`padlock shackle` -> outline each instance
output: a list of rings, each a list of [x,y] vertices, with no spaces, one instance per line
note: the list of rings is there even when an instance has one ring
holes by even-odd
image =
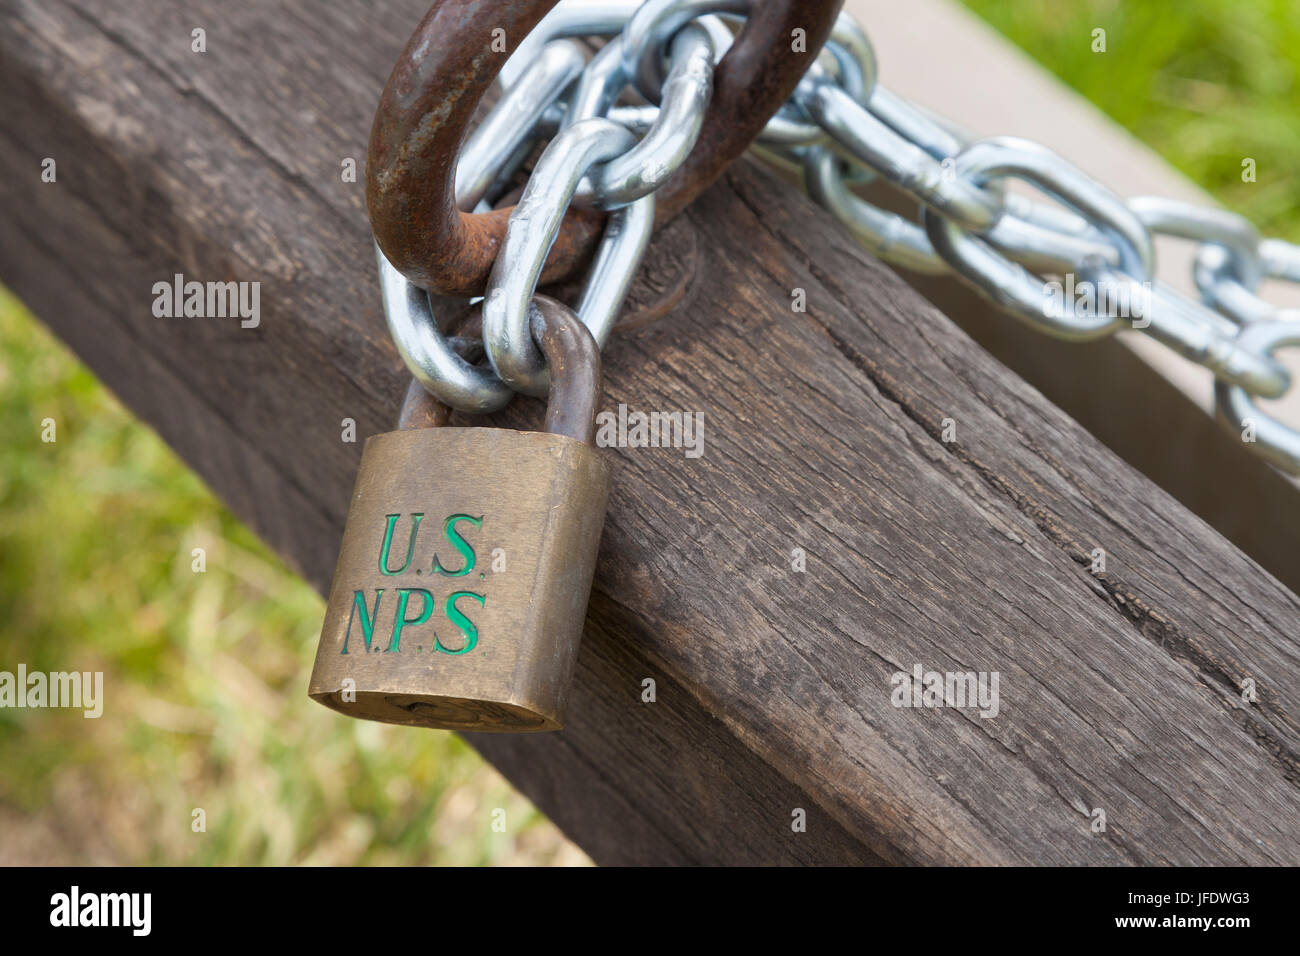
[[[412,377],[408,386],[399,414],[397,430],[406,430],[443,427],[448,424],[452,409],[429,393],[417,379]]]
[[[532,302],[530,331],[545,359],[551,382],[544,428],[548,432],[569,437],[590,445],[594,444],[596,410],[600,402],[602,386],[600,351],[591,333],[572,309],[552,297],[536,294]],[[397,430],[446,426],[452,410],[431,395],[415,378],[411,379],[399,416]],[[472,352],[471,344],[481,333],[482,305],[476,305],[450,323],[456,334],[452,347],[464,358]]]
[[[570,437],[593,446],[595,435],[595,414],[601,398],[602,384],[600,351],[590,331],[574,311],[562,303],[545,295],[538,294],[533,297],[534,308],[531,314],[531,333],[546,360],[551,382],[545,424],[546,432]]]

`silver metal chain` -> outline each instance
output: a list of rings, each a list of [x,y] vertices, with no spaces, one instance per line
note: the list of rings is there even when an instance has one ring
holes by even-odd
[[[1261,237],[1245,218],[1226,211],[1153,196],[1125,200],[1040,144],[1008,137],[979,140],[880,86],[870,41],[855,20],[842,13],[827,45],[786,106],[770,121],[754,148],[763,159],[801,173],[806,190],[878,258],[913,271],[955,275],[1012,316],[1049,335],[1078,342],[1107,337],[1122,328],[1135,328],[1214,373],[1217,417],[1271,463],[1300,475],[1300,432],[1260,410],[1254,399],[1282,397],[1292,380],[1273,352],[1300,344],[1300,312],[1273,307],[1254,292],[1264,278],[1300,282],[1300,246]],[[544,395],[548,382],[543,362],[529,336],[530,306],[542,265],[570,203],[613,211],[576,310],[603,346],[651,236],[655,191],[685,160],[695,143],[710,99],[713,67],[727,51],[743,1],[720,0],[562,0],[520,45],[500,73],[502,96],[461,152],[455,185],[461,209],[487,208],[539,143],[549,139],[513,214],[483,302],[486,364],[470,365],[442,338],[437,313],[443,310],[379,256],[385,306],[394,340],[412,372],[434,395],[459,410],[482,412],[500,408],[515,391]],[[1155,234],[1197,242],[1194,276],[1201,301],[1186,297],[1156,277]],[[854,185],[880,180],[919,203],[915,220],[874,206],[853,192]],[[1022,180],[1053,201],[1044,203],[1005,191],[1006,180]],[[574,37],[610,38],[591,59]],[[654,105],[619,105],[629,90]]]

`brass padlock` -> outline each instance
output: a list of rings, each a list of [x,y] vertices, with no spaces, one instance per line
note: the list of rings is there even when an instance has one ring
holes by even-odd
[[[402,724],[467,731],[529,732],[560,729],[583,626],[610,485],[609,465],[593,446],[601,357],[591,334],[572,311],[555,301],[538,295],[531,328],[552,375],[545,433],[474,427],[441,427],[449,414],[413,381],[397,431],[373,436],[366,443],[343,537],[309,689],[310,697],[349,716]]]

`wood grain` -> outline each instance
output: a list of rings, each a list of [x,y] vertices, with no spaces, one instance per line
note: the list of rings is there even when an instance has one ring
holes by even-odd
[[[999,364],[789,187],[745,161],[657,239],[632,306],[678,297],[668,316],[617,335],[606,352],[606,408],[703,412],[706,446],[698,459],[674,449],[614,448],[615,480],[567,729],[559,736],[474,738],[473,743],[601,863],[1300,863],[1300,728],[1297,724],[1300,599]],[[373,102],[423,3],[192,2],[183,9],[161,0],[7,0],[0,8],[0,79],[9,93],[0,131],[0,276],[245,519],[320,590],[327,587],[361,445],[340,442],[340,419],[355,418],[360,436],[390,428],[407,383],[380,316],[360,183],[340,179],[343,158],[362,160]],[[178,271],[193,279],[261,281],[261,325],[242,330],[237,320],[154,318],[151,286]],[[999,672],[1001,712],[893,707],[891,674],[925,670]],[[536,426],[540,404],[522,400],[494,420]],[[58,183],[40,183],[41,158],[58,159]],[[207,29],[208,54],[189,52],[193,27]],[[642,702],[643,679],[656,680],[656,702]],[[791,570],[794,548],[807,552],[806,572]],[[1106,551],[1106,572],[1091,571],[1094,548]],[[793,289],[805,290],[808,311],[793,311]],[[791,829],[796,809],[807,812],[806,833]]]

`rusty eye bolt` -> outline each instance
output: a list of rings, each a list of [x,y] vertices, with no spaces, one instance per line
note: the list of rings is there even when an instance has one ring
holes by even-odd
[[[482,295],[514,207],[478,214],[457,210],[454,193],[456,159],[477,106],[510,53],[491,50],[495,30],[503,30],[511,51],[556,3],[554,0],[438,0],[424,17],[396,63],[380,98],[369,142],[366,193],[372,229],[385,256],[412,282],[434,293],[461,296]],[[661,226],[688,205],[744,151],[790,95],[829,34],[843,0],[773,0],[756,4],[734,44],[715,69],[714,91],[697,145],[683,166],[657,192],[656,226]],[[586,263],[602,233],[606,214],[595,210],[569,209],[540,279],[545,284],[570,278]],[[806,34],[806,51],[794,52],[795,30]]]

